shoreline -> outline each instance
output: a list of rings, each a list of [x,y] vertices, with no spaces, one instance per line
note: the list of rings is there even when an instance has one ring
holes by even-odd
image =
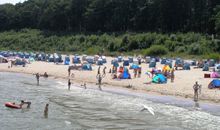
[[[106,82],[104,82],[102,88],[106,87],[109,88],[114,89],[114,88],[122,90],[126,90],[126,91],[134,93],[147,94],[155,96],[169,96],[178,99],[186,100],[190,100],[194,102],[193,99],[193,95],[190,95],[189,97],[183,94],[177,94],[177,92],[174,96],[172,93],[160,91],[149,90],[145,89],[131,88],[127,88],[126,86],[122,86],[114,84],[110,84]],[[209,99],[205,99],[200,97],[199,100],[200,103],[207,103],[217,105],[220,101],[220,100]],[[1,70],[0,68],[0,72],[15,73],[25,74],[29,75],[33,75],[33,73],[29,73],[24,71],[24,72],[19,71],[5,70]],[[52,75],[48,75],[50,76],[48,77],[57,80],[59,80],[64,82],[64,80],[68,80],[69,78],[69,77],[65,77]],[[81,83],[86,82],[81,79],[76,79],[70,78],[73,81],[75,81],[71,83],[78,86],[76,87],[81,87],[80,84]],[[92,81],[86,81],[90,86],[90,88],[96,88],[98,89],[98,86],[96,87],[96,82]]]

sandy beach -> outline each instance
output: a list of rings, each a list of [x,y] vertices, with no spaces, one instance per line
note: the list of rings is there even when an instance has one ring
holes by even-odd
[[[105,66],[107,67],[106,72],[106,76],[103,80],[103,88],[112,86],[125,88],[129,85],[133,87],[129,89],[132,91],[142,91],[142,92],[158,94],[175,96],[179,97],[188,98],[193,98],[193,86],[197,80],[202,86],[202,92],[199,96],[199,99],[205,101],[213,102],[217,103],[220,102],[220,89],[208,89],[208,85],[212,79],[210,78],[204,78],[204,74],[209,72],[204,72],[200,69],[194,69],[191,66],[191,70],[179,70],[175,71],[175,78],[174,83],[171,83],[169,78],[167,84],[153,84],[155,83],[146,84],[152,80],[144,73],[148,71],[146,70],[151,70],[145,62],[141,64],[142,69],[142,73],[140,78],[134,78],[132,69],[130,71],[132,79],[120,80],[116,79],[112,79],[111,74],[107,72],[112,67],[111,62],[112,58],[107,56],[107,64],[101,67],[101,71]],[[0,72],[11,72],[31,74],[38,73],[42,74],[46,72],[51,76],[56,78],[67,79],[68,77],[68,65],[50,63],[46,62],[35,61],[35,62],[26,65],[26,67],[16,66],[11,67],[13,68],[8,68],[8,63],[4,64],[0,64]],[[82,84],[85,82],[88,83],[93,84],[97,83],[96,75],[98,67],[97,65],[92,65],[93,71],[87,71],[71,70],[71,73],[74,73],[75,77],[71,79],[73,83]],[[162,68],[163,64],[157,63],[157,67]]]

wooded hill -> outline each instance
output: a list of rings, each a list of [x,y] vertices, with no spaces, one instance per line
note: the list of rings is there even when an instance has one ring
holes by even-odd
[[[212,53],[220,53],[220,43],[218,39],[218,34],[220,34],[220,0],[29,0],[15,5],[9,4],[0,5],[0,36],[0,48],[16,50],[21,49],[25,50],[46,51],[81,52],[96,53],[105,50],[105,52],[137,52],[145,54],[157,55],[171,53],[193,55],[206,55]],[[153,52],[150,50],[158,50]]]

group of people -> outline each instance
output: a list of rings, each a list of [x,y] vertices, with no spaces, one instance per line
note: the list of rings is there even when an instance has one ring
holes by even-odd
[[[27,108],[30,108],[31,102],[26,102],[23,100],[22,99],[20,105],[19,103],[20,108],[23,108],[23,105],[27,104]],[[13,104],[15,104],[14,102]]]
[[[171,82],[174,82],[175,75],[174,74],[174,69],[173,68],[168,71],[167,70],[163,71],[162,70],[162,74],[164,74],[164,76],[171,79]]]
[[[112,70],[110,69],[109,73],[112,73],[113,75],[113,79],[117,78],[121,78],[124,71],[127,71],[128,77],[128,79],[131,78],[129,71],[127,68],[121,66],[118,71],[119,73],[118,77],[117,74],[117,67],[115,67],[113,66]],[[174,82],[174,69],[172,69],[168,71],[167,70],[163,71],[157,71],[156,69],[152,69],[152,71],[150,73],[152,74],[152,78],[155,73],[161,73],[165,75],[163,76],[167,76],[166,77],[171,79],[171,82]],[[98,70],[96,77],[98,82],[99,88],[101,90],[102,79],[106,76],[106,67],[103,68],[102,75],[101,72],[101,65],[100,67],[99,65]],[[198,84],[198,82],[196,82],[193,87],[194,91],[194,101],[197,102],[198,100],[198,96],[200,92],[201,94],[201,85]],[[71,74],[71,70],[72,69],[68,68],[68,90],[70,90],[71,84],[71,78],[69,77],[74,77],[74,74],[70,75]],[[134,69],[134,78],[139,77],[137,78],[141,77],[141,70],[142,72],[141,66],[140,68]],[[41,76],[47,79],[48,75],[46,71],[43,75],[41,75],[38,73],[35,74],[37,81],[37,85],[39,85],[39,80]],[[22,100],[21,99],[21,103],[18,105],[22,108],[26,103],[28,109],[29,107],[30,109],[31,102],[26,102]],[[47,103],[44,109],[44,117],[47,118],[48,116],[49,103],[48,105]],[[82,86],[86,89],[86,84],[85,82]]]
[[[116,70],[115,67],[113,65],[113,71],[115,69],[115,71],[112,72],[112,79],[131,79],[131,75],[128,69],[128,68],[120,66],[118,72],[116,67]]]
[[[46,71],[43,75],[41,75],[38,73],[35,74],[36,79],[37,81],[37,85],[39,85],[39,80],[41,76],[45,78],[48,78],[49,76]],[[49,104],[46,104],[44,111],[44,117],[47,118],[48,118],[48,110]],[[25,104],[29,104],[27,106],[27,108],[31,108],[30,107],[31,102],[25,102],[22,100],[20,105],[21,107]]]
[[[152,78],[156,75],[159,74],[163,74],[167,79],[171,79],[171,82],[174,82],[175,75],[174,72],[174,68],[170,69],[172,68],[168,69],[162,69],[164,70],[153,68],[152,70],[147,72],[146,74],[151,78]]]
[[[68,90],[70,90],[72,82],[71,83],[71,78],[74,78],[75,76],[73,72],[71,75],[71,69],[72,69],[70,65],[68,68]],[[80,86],[83,86],[86,90],[87,86],[86,88],[86,83],[84,82],[85,83]]]
[[[41,76],[45,78],[48,78],[49,76],[46,71],[43,75],[41,75],[38,73],[35,74],[36,79],[37,81],[37,85],[39,85],[39,81],[40,77]]]
[[[106,75],[106,71],[107,67],[104,67],[101,75],[101,66],[99,66],[98,69],[97,73],[96,78],[98,82],[97,84],[99,85],[99,89],[102,90],[101,88],[102,80]],[[69,66],[68,71],[68,89],[69,91],[72,83],[71,82],[71,77],[72,79],[75,75],[72,73],[71,75],[71,69]],[[80,86],[83,86],[86,90],[87,86],[86,88],[86,83],[85,83]]]
[[[25,108],[24,105],[27,105],[26,109],[27,107],[29,109],[31,105],[31,102],[27,101],[26,102],[23,100],[22,99],[19,105],[20,108]],[[48,116],[49,104],[46,104],[45,108],[44,109],[44,117],[47,118],[48,118]],[[16,104],[14,103],[13,103],[14,105]]]

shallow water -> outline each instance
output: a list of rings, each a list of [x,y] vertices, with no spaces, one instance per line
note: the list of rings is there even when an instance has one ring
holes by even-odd
[[[185,129],[200,130],[204,129],[213,130],[217,130],[220,123],[219,105],[200,104],[201,108],[199,111],[193,108],[193,102],[185,100],[181,100],[170,97],[160,96],[160,97],[143,94],[130,93],[124,90],[120,90],[107,88],[103,88],[103,91],[99,91],[95,89],[83,89],[79,87],[72,87],[70,92],[67,89],[67,84],[56,80],[48,79],[40,79],[40,86],[36,86],[36,81],[34,76],[21,74],[5,73],[0,73],[0,104],[2,104],[0,107],[0,129],[7,130],[17,129],[22,130],[30,129],[39,130],[47,129],[48,130],[58,130],[62,129],[66,130],[73,129],[140,129],[173,130]],[[30,109],[21,109],[17,110],[4,107],[4,103],[9,101],[14,102],[18,102],[23,99],[32,102]],[[49,103],[49,114],[48,118],[44,118],[43,113],[46,102]],[[154,116],[147,111],[140,111],[143,109],[143,105],[145,105],[153,108],[155,113]]]

